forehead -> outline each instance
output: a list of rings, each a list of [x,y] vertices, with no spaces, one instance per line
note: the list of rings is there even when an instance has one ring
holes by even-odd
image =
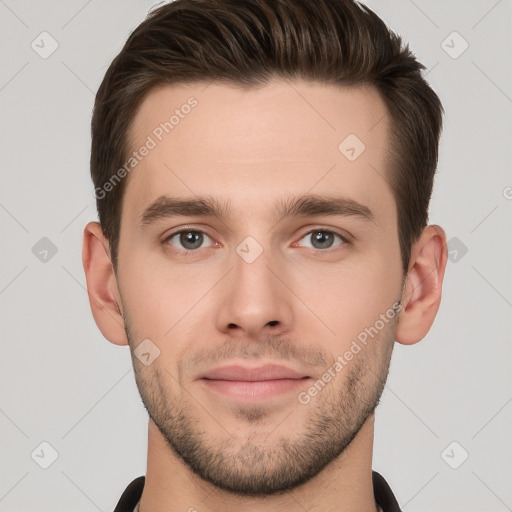
[[[275,80],[265,85],[244,90],[234,85],[214,82],[159,86],[148,93],[139,107],[133,120],[128,139],[130,149],[138,154],[129,173],[123,201],[123,213],[135,217],[147,205],[163,194],[178,196],[211,195],[226,198],[240,211],[252,211],[273,204],[279,197],[310,192],[323,194],[335,191],[361,202],[375,204],[378,209],[394,202],[388,182],[386,165],[389,128],[387,110],[377,91],[371,87],[345,87],[301,81]]]

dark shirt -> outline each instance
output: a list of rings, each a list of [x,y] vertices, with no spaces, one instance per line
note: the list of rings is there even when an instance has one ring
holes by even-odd
[[[378,472],[374,471],[372,473],[373,481],[374,495],[377,503],[383,510],[383,512],[402,512],[391,489],[385,479]],[[132,512],[140,499],[143,491],[145,480],[145,476],[140,476],[130,483],[123,493],[114,511],[115,512]]]

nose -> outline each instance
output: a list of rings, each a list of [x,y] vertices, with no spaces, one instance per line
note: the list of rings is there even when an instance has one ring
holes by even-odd
[[[220,293],[217,314],[217,328],[225,334],[246,339],[262,339],[271,335],[282,335],[291,330],[293,321],[293,311],[292,307],[293,293],[286,284],[289,280],[284,264],[277,256],[273,258],[269,255],[269,251],[264,250],[254,261],[249,262],[234,251],[232,259],[233,267],[224,280]]]

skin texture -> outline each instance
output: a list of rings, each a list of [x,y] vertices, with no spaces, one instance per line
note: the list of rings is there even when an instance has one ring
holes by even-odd
[[[374,414],[387,377],[394,341],[413,345],[427,334],[438,310],[446,261],[446,233],[438,226],[428,226],[413,247],[406,280],[402,274],[395,201],[388,183],[387,148],[390,127],[386,107],[376,91],[370,87],[344,88],[309,82],[275,80],[264,86],[246,90],[220,83],[159,86],[148,94],[138,110],[129,136],[132,149],[140,148],[160,123],[193,96],[198,103],[129,173],[122,209],[118,273],[112,270],[109,246],[97,222],[88,223],[84,232],[83,259],[93,316],[103,335],[114,344],[130,346],[138,390],[149,415],[146,483],[140,506],[141,512],[190,510],[289,511],[376,511],[371,479]],[[204,386],[201,373],[233,362],[254,368],[268,362],[289,366],[310,378],[295,390],[258,401],[240,401]],[[353,215],[290,216],[277,221],[272,214],[279,201],[306,194],[343,196],[371,209],[373,221]],[[221,219],[201,215],[165,217],[141,226],[142,211],[163,194],[181,198],[213,197],[230,206],[230,215]],[[339,371],[331,369],[364,330],[377,325],[379,329]],[[352,162],[337,149],[348,134],[356,134],[367,149]],[[147,338],[160,352],[151,364],[145,366],[132,352]],[[336,375],[305,404],[298,399],[298,392],[306,392],[329,369]],[[402,309],[381,327],[376,322],[400,299]],[[255,254],[255,240],[263,252],[249,264],[236,249],[242,247]],[[166,238],[183,228],[196,234],[196,240],[178,236]],[[318,230],[327,238],[314,239]]]

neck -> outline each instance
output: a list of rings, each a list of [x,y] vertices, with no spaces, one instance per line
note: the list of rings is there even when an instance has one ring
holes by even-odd
[[[289,512],[351,512],[355,510],[359,512],[379,512],[373,495],[372,472],[372,458],[374,427],[374,415],[371,415],[343,453],[311,480],[283,494],[273,495],[265,497],[243,497],[232,494],[200,479],[190,469],[169,447],[153,421],[149,419],[148,438],[148,457],[145,484],[140,503],[140,512],[174,512],[193,511],[210,512],[220,510],[237,510],[237,512],[265,512],[285,510]]]

